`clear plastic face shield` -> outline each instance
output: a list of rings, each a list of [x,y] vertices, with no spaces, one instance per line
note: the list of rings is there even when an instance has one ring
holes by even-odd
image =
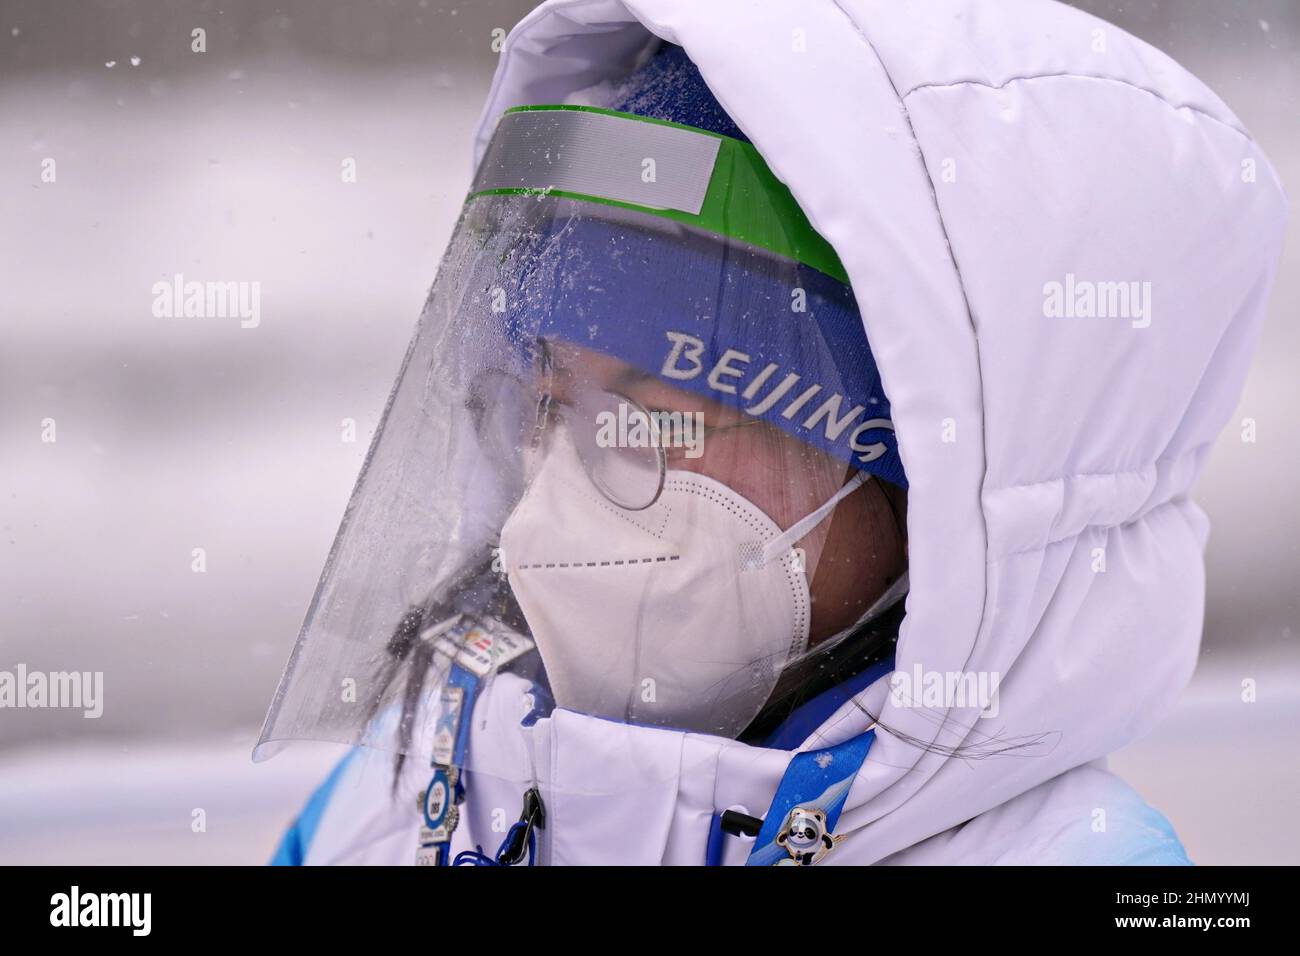
[[[474,774],[533,779],[541,772],[526,739],[560,711],[627,725],[742,738],[793,693],[904,588],[898,487],[902,482],[888,413],[855,304],[836,259],[750,146],[725,137],[602,111],[534,108],[507,113],[499,125],[438,276],[266,722],[258,755],[276,742],[307,738],[367,745]],[[599,774],[583,785],[600,792]]]

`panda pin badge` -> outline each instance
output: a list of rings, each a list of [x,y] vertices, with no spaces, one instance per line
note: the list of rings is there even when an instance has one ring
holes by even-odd
[[[813,865],[821,861],[842,837],[831,835],[828,831],[826,811],[816,807],[796,806],[789,813],[775,839],[776,844],[786,850],[788,857],[775,865]]]

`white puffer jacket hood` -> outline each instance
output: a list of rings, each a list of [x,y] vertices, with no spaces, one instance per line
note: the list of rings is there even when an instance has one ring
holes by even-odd
[[[715,95],[838,252],[851,278],[893,413],[909,483],[910,594],[895,667],[904,674],[988,673],[1000,675],[998,717],[894,705],[882,680],[867,695],[884,724],[933,748],[882,733],[852,787],[838,830],[857,833],[858,863],[881,857],[965,821],[1065,771],[1103,756],[1138,736],[1166,711],[1194,669],[1203,621],[1205,518],[1188,493],[1238,400],[1280,254],[1286,202],[1274,171],[1238,119],[1211,91],[1161,52],[1095,17],[1047,0],[816,0],[803,3],[669,0],[550,0],[519,24],[507,39],[481,124],[475,161],[505,108],[568,101],[583,88],[622,76],[660,39],[682,45]],[[835,743],[864,730],[868,718],[850,704],[828,721],[810,745]],[[1011,748],[1001,759],[968,760],[947,755],[956,747],[978,756]]]

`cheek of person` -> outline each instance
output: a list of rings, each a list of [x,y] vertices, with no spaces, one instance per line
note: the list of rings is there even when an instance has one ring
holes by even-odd
[[[818,564],[810,580],[813,610],[810,646],[853,625],[869,607],[906,569],[906,537],[905,533],[906,491],[874,478],[842,501],[824,528],[825,537]]]

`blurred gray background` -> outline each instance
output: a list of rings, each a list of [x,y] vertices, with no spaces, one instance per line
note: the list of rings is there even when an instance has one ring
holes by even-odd
[[[98,721],[64,710],[0,710],[0,862],[260,862],[337,750],[306,745],[257,767],[247,759],[470,178],[469,138],[496,63],[492,30],[510,28],[533,3],[480,0],[459,5],[420,0],[186,1],[182,0],[0,1],[0,669],[104,671],[107,709]],[[1197,493],[1215,525],[1208,556],[1210,585],[1202,665],[1178,712],[1111,763],[1174,822],[1197,862],[1300,862],[1300,609],[1297,605],[1300,433],[1295,412],[1300,274],[1294,242],[1283,265],[1262,344],[1237,417],[1258,420],[1256,444],[1225,431]],[[1077,4],[1152,42],[1194,71],[1228,102],[1262,143],[1292,191],[1300,189],[1300,5],[1286,0],[1096,0]],[[154,319],[151,286],[179,272],[196,279],[260,281],[262,325],[242,330],[237,319]],[[1241,680],[1257,681],[1258,702],[1241,702]],[[191,53],[192,29],[205,29],[207,53]],[[191,832],[192,809],[207,811],[207,832]],[[205,549],[206,573],[192,572],[193,549]],[[54,419],[58,441],[42,442],[43,419]],[[342,182],[344,159],[356,160],[357,182]],[[41,182],[44,160],[55,160],[56,182]],[[356,442],[343,441],[343,419],[356,420]]]

